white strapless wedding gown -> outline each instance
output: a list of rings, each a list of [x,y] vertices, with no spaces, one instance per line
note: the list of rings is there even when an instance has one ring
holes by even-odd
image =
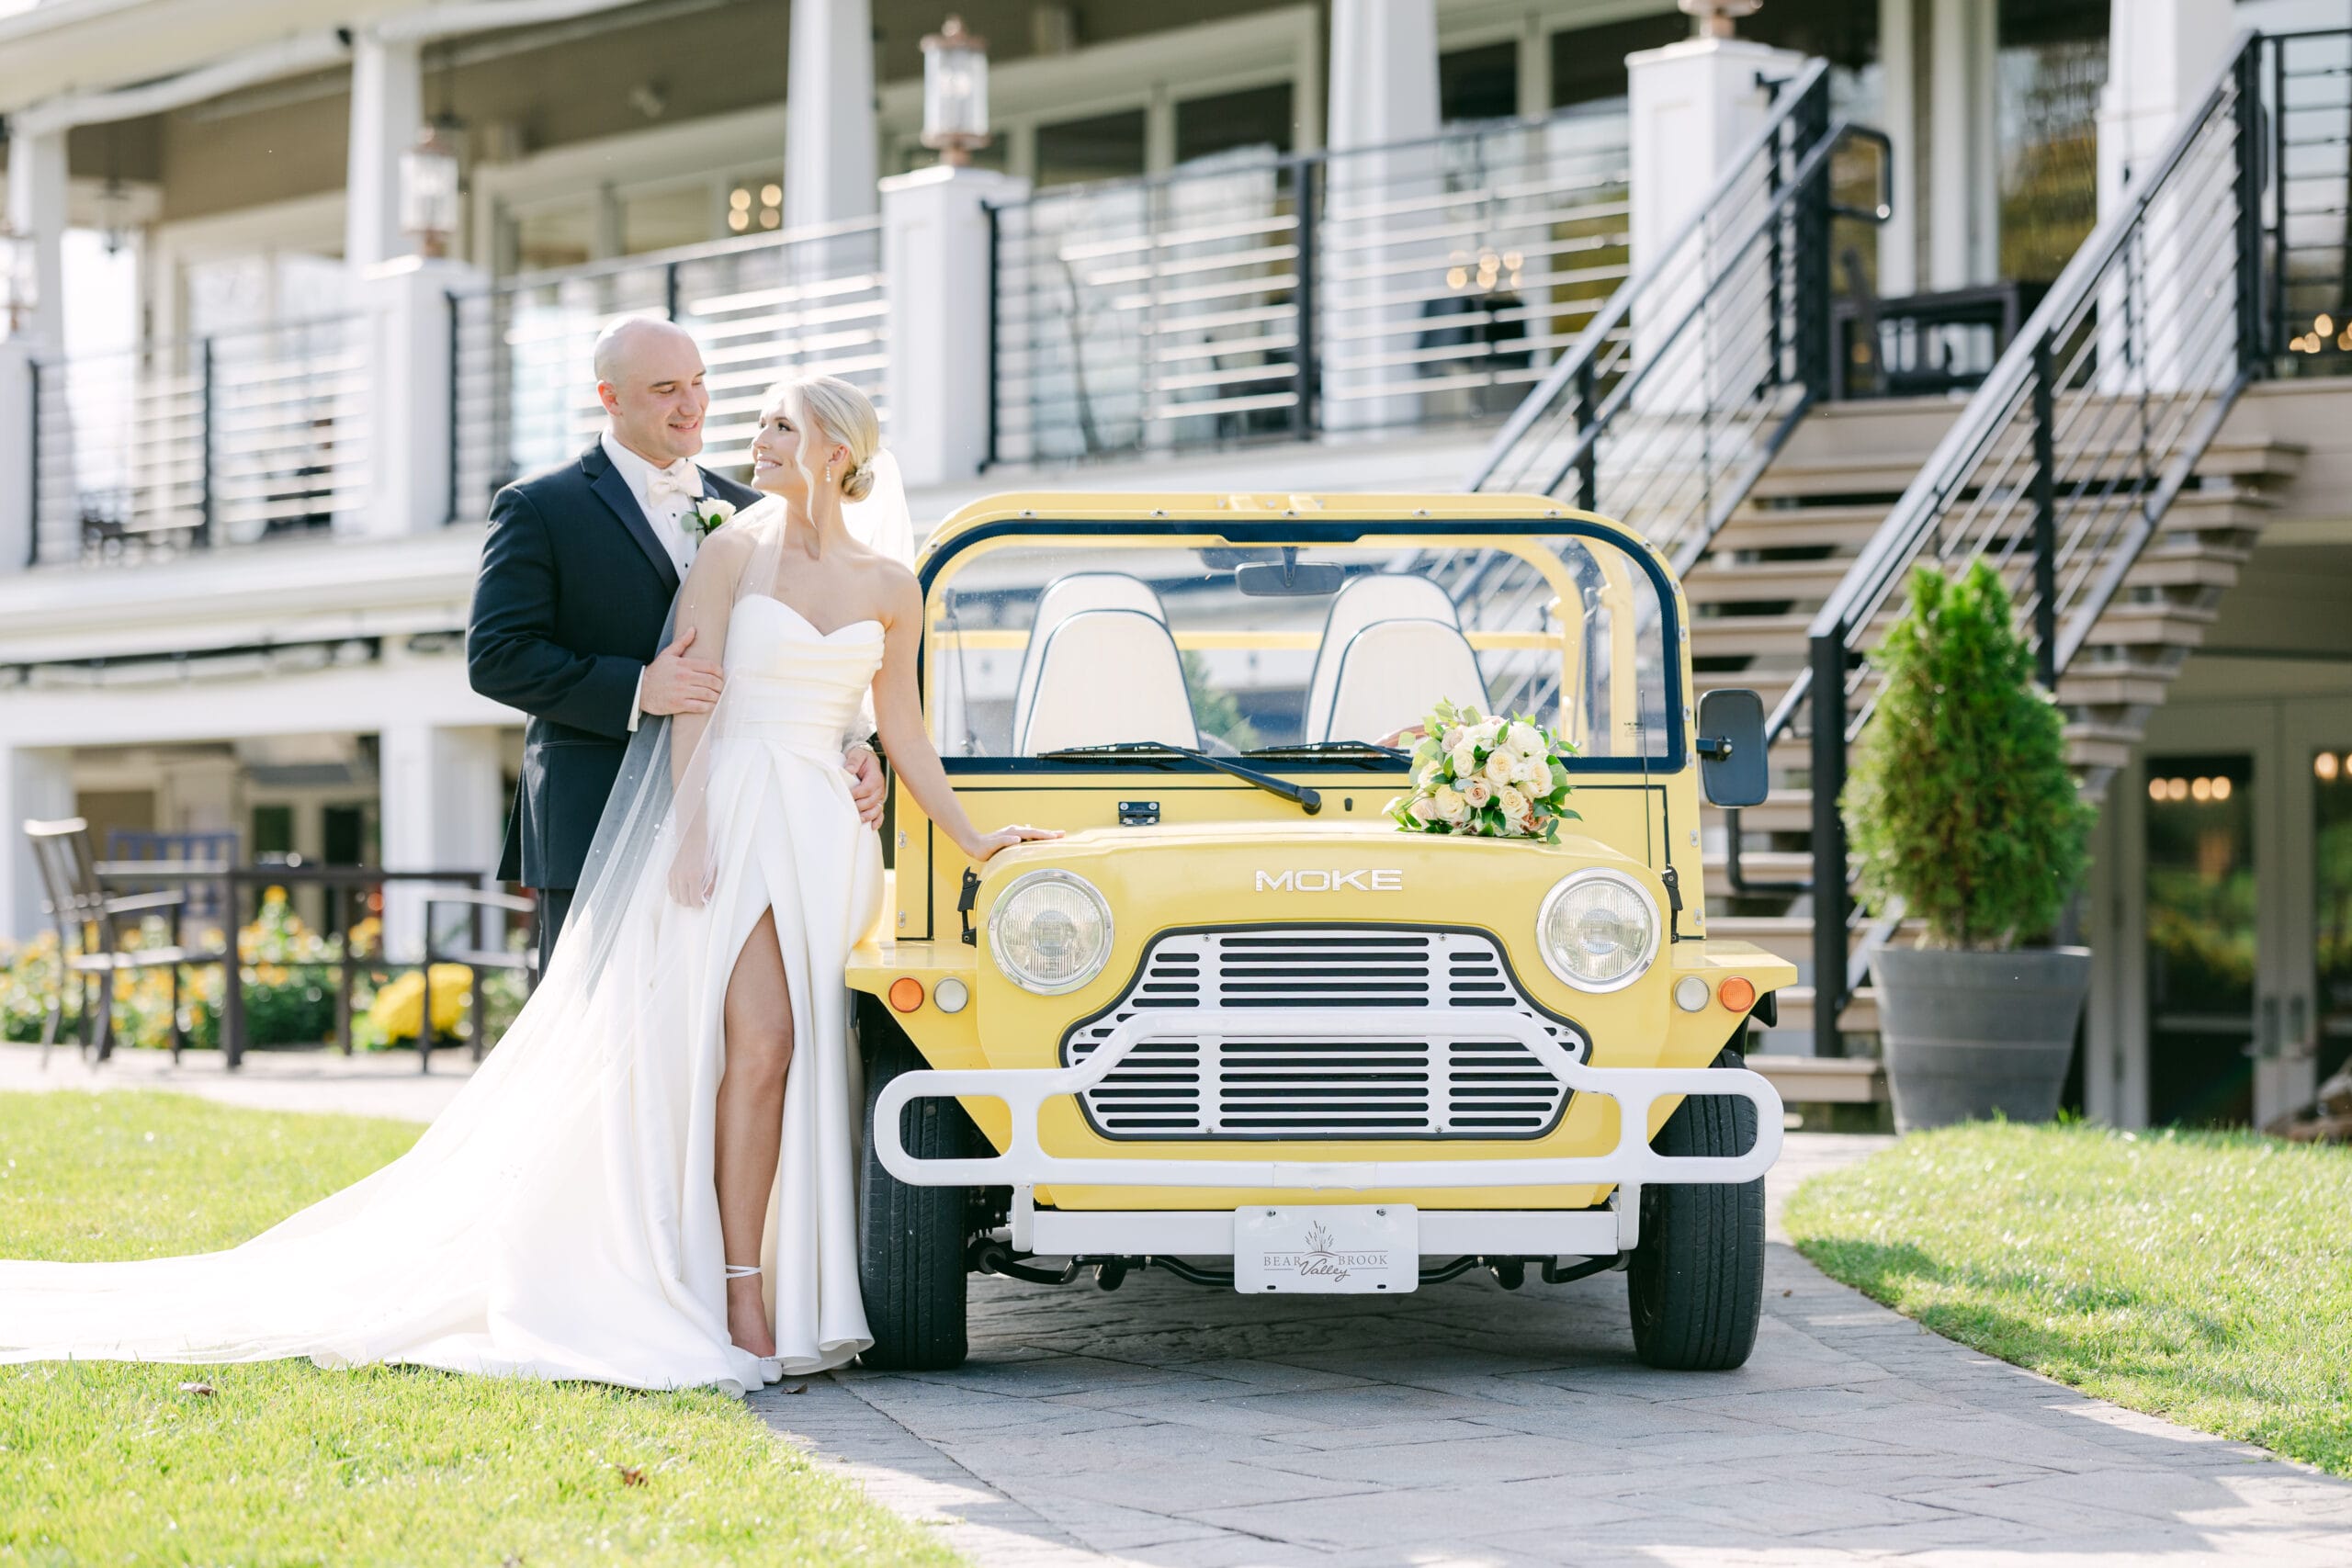
[[[823,634],[781,601],[758,594],[734,606],[725,657],[729,717],[709,741],[707,818],[718,875],[707,904],[688,908],[667,895],[667,856],[655,856],[618,904],[608,956],[587,976],[565,958],[586,933],[568,931],[549,976],[503,1041],[406,1156],[238,1247],[212,1254],[116,1263],[0,1262],[0,1362],[65,1359],[218,1362],[307,1356],[326,1366],[385,1362],[651,1388],[716,1385],[734,1393],[846,1362],[872,1343],[860,1296],[855,1202],[861,1090],[843,976],[848,953],[878,919],[883,882],[877,837],[858,823],[840,740],[881,661],[883,627],[865,620]],[[762,1257],[778,1355],[759,1359],[732,1345],[728,1329],[713,1158],[716,1095],[725,1063],[720,1007],[736,959],[761,915],[772,906],[793,1000],[794,1050],[785,1098],[782,1152]]]

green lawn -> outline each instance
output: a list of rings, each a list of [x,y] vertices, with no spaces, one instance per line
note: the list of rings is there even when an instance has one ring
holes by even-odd
[[[1810,1179],[1790,1201],[1784,1224],[1799,1247],[1826,1272],[1951,1337],[2104,1398],[2352,1476],[2352,1148],[2295,1145],[2250,1134],[2160,1132],[2135,1135],[2099,1129],[1988,1123],[1916,1135],[1857,1166]]]
[[[735,1401],[708,1391],[655,1393],[381,1368],[340,1372],[284,1361],[196,1368],[94,1363],[0,1367],[0,1564],[109,1562],[523,1564],[615,1561],[668,1563],[955,1563],[928,1532],[868,1503],[855,1486],[817,1472]],[[410,1145],[417,1126],[365,1118],[253,1112],[170,1093],[0,1094],[0,1257],[73,1258],[133,1258],[230,1246],[380,1165]],[[178,1387],[198,1379],[217,1391],[208,1396]]]

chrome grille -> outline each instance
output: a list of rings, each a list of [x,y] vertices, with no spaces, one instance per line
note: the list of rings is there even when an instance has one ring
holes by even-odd
[[[1555,1126],[1570,1094],[1523,1044],[1450,1025],[1423,1037],[1365,1039],[1317,1033],[1313,1014],[1319,1010],[1378,1008],[1403,1010],[1507,1010],[1537,1019],[1571,1055],[1582,1059],[1587,1043],[1577,1029],[1539,1012],[1520,994],[1493,939],[1486,933],[1430,928],[1389,929],[1343,926],[1172,932],[1155,939],[1128,993],[1108,1011],[1074,1028],[1062,1044],[1065,1065],[1081,1063],[1118,1024],[1153,1010],[1296,1009],[1299,1032],[1276,1038],[1183,1034],[1145,1040],[1096,1087],[1079,1097],[1092,1127],[1112,1139],[1534,1138]]]

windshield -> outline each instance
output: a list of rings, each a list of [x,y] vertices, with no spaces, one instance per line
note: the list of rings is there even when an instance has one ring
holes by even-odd
[[[1225,545],[1139,540],[1132,532],[1090,537],[1035,531],[1072,525],[1030,524],[1028,529],[954,542],[932,570],[923,691],[936,744],[951,767],[1021,759],[1059,760],[1077,748],[1123,748],[1080,758],[1110,766],[1170,766],[1171,747],[1267,759],[1275,766],[1396,767],[1399,758],[1371,750],[1415,723],[1442,697],[1511,716],[1531,715],[1571,741],[1584,768],[1679,767],[1679,707],[1670,706],[1667,628],[1651,565],[1603,536],[1499,536],[1482,525],[1475,544],[1366,536],[1351,541]]]

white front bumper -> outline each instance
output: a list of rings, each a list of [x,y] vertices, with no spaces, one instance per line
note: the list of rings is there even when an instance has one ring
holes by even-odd
[[[1141,1014],[1122,1023],[1080,1065],[1058,1068],[914,1071],[896,1077],[877,1095],[872,1133],[880,1162],[897,1179],[912,1185],[1034,1187],[1037,1185],[1342,1191],[1602,1184],[1618,1186],[1630,1198],[1647,1183],[1733,1184],[1758,1178],[1774,1163],[1781,1145],[1782,1104],[1769,1080],[1743,1068],[1589,1067],[1562,1048],[1532,1015],[1463,1009],[1295,1010],[1207,1008]],[[1620,1107],[1618,1141],[1608,1152],[1590,1156],[1317,1161],[1295,1158],[1174,1158],[1148,1156],[1059,1156],[1042,1150],[1038,1122],[1044,1101],[1092,1088],[1147,1040],[1194,1040],[1216,1035],[1274,1038],[1513,1039],[1575,1091],[1613,1098]],[[899,1135],[902,1108],[912,1100],[957,1096],[995,1099],[1010,1110],[1011,1143],[1005,1153],[977,1158],[920,1161],[904,1150]],[[1659,1097],[1732,1094],[1751,1100],[1758,1111],[1755,1145],[1737,1156],[1666,1156],[1648,1146],[1648,1110]],[[1102,1250],[1176,1254],[1187,1249],[1127,1246]],[[1427,1211],[1430,1223],[1447,1211]],[[1529,1246],[1527,1255],[1554,1249]]]

